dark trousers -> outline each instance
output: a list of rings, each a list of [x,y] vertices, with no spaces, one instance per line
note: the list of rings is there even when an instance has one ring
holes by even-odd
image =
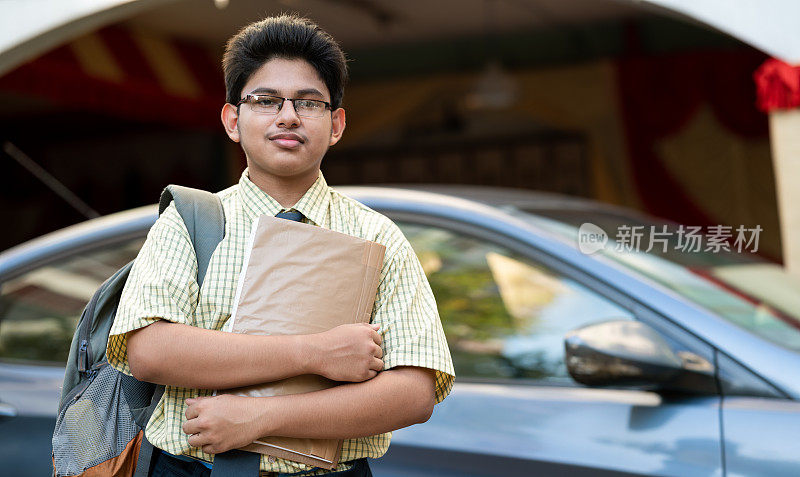
[[[158,448],[154,448],[149,477],[210,477],[212,471],[199,462],[189,462],[177,459],[160,451]],[[351,469],[338,472],[330,472],[323,475],[334,477],[373,477],[366,458],[353,460],[354,465]],[[302,477],[305,473],[299,473],[289,474],[281,473],[276,475],[279,477]]]

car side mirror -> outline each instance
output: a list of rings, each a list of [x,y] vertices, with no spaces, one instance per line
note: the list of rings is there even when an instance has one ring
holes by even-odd
[[[565,334],[566,363],[569,374],[579,383],[590,386],[654,387],[659,390],[667,390],[708,394],[717,392],[713,366],[701,357],[689,352],[675,352],[665,339],[655,330],[642,322],[627,320],[613,320],[580,327]]]

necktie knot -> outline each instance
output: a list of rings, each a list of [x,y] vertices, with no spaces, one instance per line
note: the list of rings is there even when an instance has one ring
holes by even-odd
[[[300,222],[304,218],[303,214],[298,211],[293,210],[291,211],[287,211],[278,213],[275,217]]]

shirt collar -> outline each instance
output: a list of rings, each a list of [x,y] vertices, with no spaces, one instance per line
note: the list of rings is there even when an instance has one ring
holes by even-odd
[[[261,189],[250,180],[248,173],[249,168],[245,168],[239,182],[239,189],[244,209],[250,222],[260,215],[269,215],[274,216],[283,210],[295,210],[301,213],[314,225],[321,226],[324,222],[327,215],[330,198],[329,188],[321,171],[317,179],[292,208],[287,209],[281,206],[279,202]]]

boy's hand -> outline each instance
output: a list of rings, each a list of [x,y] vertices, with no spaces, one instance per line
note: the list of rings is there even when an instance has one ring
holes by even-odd
[[[187,408],[185,412],[187,420],[182,427],[184,433],[189,434],[188,441],[191,446],[201,448],[205,453],[216,454],[247,445],[259,437],[259,421],[261,417],[261,412],[254,398],[223,394],[217,396],[186,399]]]
[[[308,335],[311,358],[311,366],[312,372],[333,380],[340,381],[361,382],[375,377],[377,373],[383,370],[383,354],[381,346],[382,340],[378,332],[380,324],[357,323],[341,325],[324,332]]]

